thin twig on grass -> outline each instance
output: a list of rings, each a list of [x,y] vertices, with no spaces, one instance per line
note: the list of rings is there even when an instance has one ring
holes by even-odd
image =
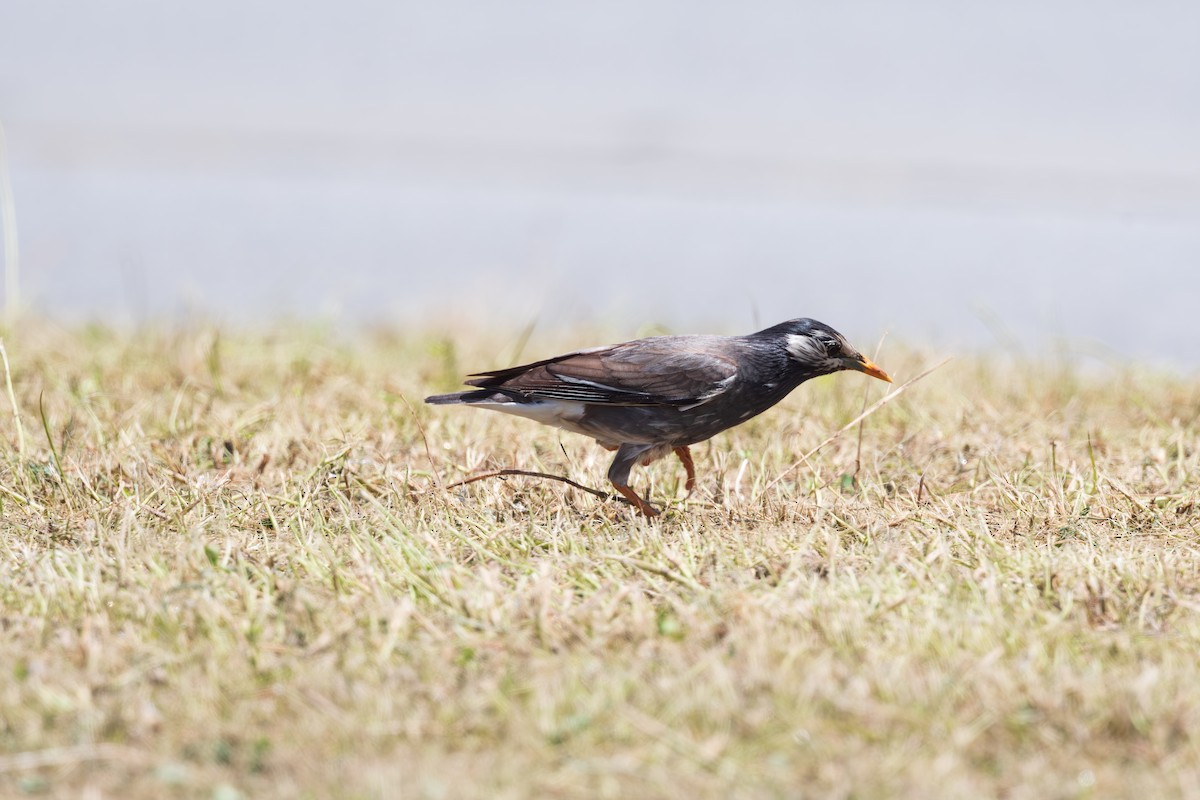
[[[839,438],[841,434],[857,425],[862,421],[892,401],[912,385],[948,363],[953,359],[948,358],[917,375],[899,386],[872,405],[857,417],[832,434],[788,467],[775,478],[766,484],[756,497],[769,490],[799,467],[808,462],[809,458],[830,443]]]
[[[630,502],[625,498],[614,495],[586,486],[564,476],[556,475],[534,471],[506,468],[478,475],[447,485],[446,489],[454,488],[490,478],[510,476],[520,476],[541,478],[559,481],[586,492],[604,500],[613,500],[626,503]]]

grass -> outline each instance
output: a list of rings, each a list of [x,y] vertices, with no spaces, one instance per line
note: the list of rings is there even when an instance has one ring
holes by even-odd
[[[994,357],[960,357],[867,419],[860,449],[853,429],[789,472],[788,468],[887,388],[850,373],[807,383],[778,408],[695,449],[700,485],[686,502],[677,462],[634,470],[634,488],[669,510],[656,522],[556,482],[514,477],[444,488],[482,470],[511,467],[552,472],[601,488],[609,455],[582,438],[488,412],[422,406],[423,394],[453,388],[464,369],[501,366],[516,355],[480,333],[453,342],[432,333],[373,332],[343,340],[315,327],[270,335],[209,330],[123,333],[35,324],[5,335],[13,391],[0,394],[0,795],[160,797],[1114,797],[1194,797],[1200,794],[1200,383],[1116,366],[1091,373]],[[938,359],[889,346],[878,361],[902,381]],[[603,340],[582,332],[532,338],[526,357]]]

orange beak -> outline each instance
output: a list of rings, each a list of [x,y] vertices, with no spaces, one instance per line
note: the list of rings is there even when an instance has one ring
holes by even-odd
[[[859,371],[878,379],[891,383],[892,379],[888,374],[869,359],[859,354],[856,358],[847,359],[846,363],[849,368]]]

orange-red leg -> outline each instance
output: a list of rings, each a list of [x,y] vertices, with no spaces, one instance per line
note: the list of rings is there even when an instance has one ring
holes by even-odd
[[[678,457],[682,463],[686,471],[686,478],[685,489],[690,496],[695,486],[695,478],[694,463],[688,446],[675,447],[673,451]]]
[[[660,512],[636,494],[630,487],[614,483],[614,487],[633,505],[635,509],[645,516],[650,517],[658,516]]]

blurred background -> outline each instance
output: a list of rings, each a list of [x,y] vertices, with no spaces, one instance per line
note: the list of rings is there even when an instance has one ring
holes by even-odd
[[[41,315],[128,324],[184,318],[257,325],[287,318],[410,326],[468,319],[498,330],[587,322],[634,333],[649,322],[688,331],[742,332],[795,316],[815,316],[872,346],[880,334],[941,349],[988,347],[1200,366],[1200,4],[1193,2],[758,2],[384,2],[39,2],[6,2],[0,17],[0,106],[20,248],[20,304]]]

